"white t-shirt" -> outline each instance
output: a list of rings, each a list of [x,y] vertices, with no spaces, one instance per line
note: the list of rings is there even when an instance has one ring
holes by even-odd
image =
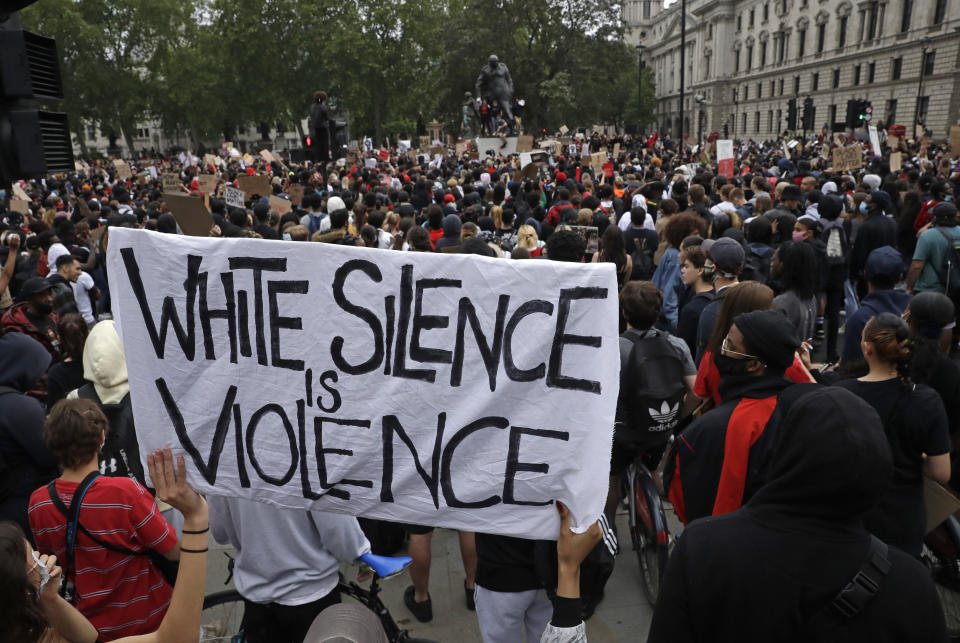
[[[89,291],[95,287],[94,279],[86,272],[81,272],[77,281],[71,284],[79,313],[87,324],[88,326],[92,326],[96,321],[89,294]]]
[[[627,230],[632,226],[631,213],[632,212],[628,211],[622,214],[618,222],[618,227],[623,231]],[[649,230],[655,230],[655,225],[651,215],[647,212],[642,227]]]

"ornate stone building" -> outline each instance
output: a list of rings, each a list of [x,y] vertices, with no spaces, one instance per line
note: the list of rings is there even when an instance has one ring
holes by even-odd
[[[912,130],[915,122],[924,124],[939,139],[960,119],[960,0],[686,0],[686,54],[683,75],[683,114],[681,122],[681,0],[664,5],[664,0],[628,0],[623,11],[629,41],[636,45],[645,64],[653,67],[658,103],[656,128],[677,138],[683,132],[695,136],[715,130],[738,138],[769,139],[785,131],[788,99],[797,98],[799,132],[806,98],[812,99],[814,132],[845,121],[848,99],[871,100],[873,122],[882,125],[897,122]]]

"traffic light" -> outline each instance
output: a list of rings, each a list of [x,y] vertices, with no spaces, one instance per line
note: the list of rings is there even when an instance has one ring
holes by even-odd
[[[19,17],[15,14],[0,25],[0,186],[18,179],[40,177],[48,173],[71,171],[74,167],[69,127],[65,114],[37,109],[37,100],[62,100],[63,92],[55,40],[12,27],[19,24]]]
[[[858,103],[858,99],[851,99],[847,101],[846,122],[846,127],[850,129],[855,129],[858,125],[857,117]]]
[[[797,102],[795,98],[788,99],[787,120],[787,130],[797,130]]]
[[[812,97],[808,97],[804,100],[803,123],[803,130],[813,129],[814,125],[814,103]]]

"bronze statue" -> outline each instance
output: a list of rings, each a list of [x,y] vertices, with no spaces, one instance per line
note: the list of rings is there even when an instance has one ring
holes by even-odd
[[[496,55],[491,55],[487,64],[483,66],[475,85],[478,103],[484,98],[491,104],[496,101],[499,105],[512,136],[514,132],[513,100],[514,86],[508,68],[500,62]]]
[[[470,92],[464,92],[464,101],[462,107],[462,127],[465,138],[473,138],[478,132],[480,121],[480,115],[475,102]]]

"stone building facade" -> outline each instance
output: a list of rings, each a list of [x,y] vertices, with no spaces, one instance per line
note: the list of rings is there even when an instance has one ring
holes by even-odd
[[[646,124],[672,136],[714,131],[739,138],[772,139],[785,132],[788,99],[797,98],[799,131],[805,98],[813,99],[813,132],[846,121],[847,100],[860,98],[872,102],[872,122],[882,125],[901,123],[912,132],[916,121],[926,126],[936,139],[946,137],[949,126],[960,123],[960,0],[686,0],[686,50],[682,122],[680,104],[681,0],[665,5],[664,0],[627,0],[624,10],[628,41],[636,45],[645,64],[652,67],[656,81],[657,123]]]

